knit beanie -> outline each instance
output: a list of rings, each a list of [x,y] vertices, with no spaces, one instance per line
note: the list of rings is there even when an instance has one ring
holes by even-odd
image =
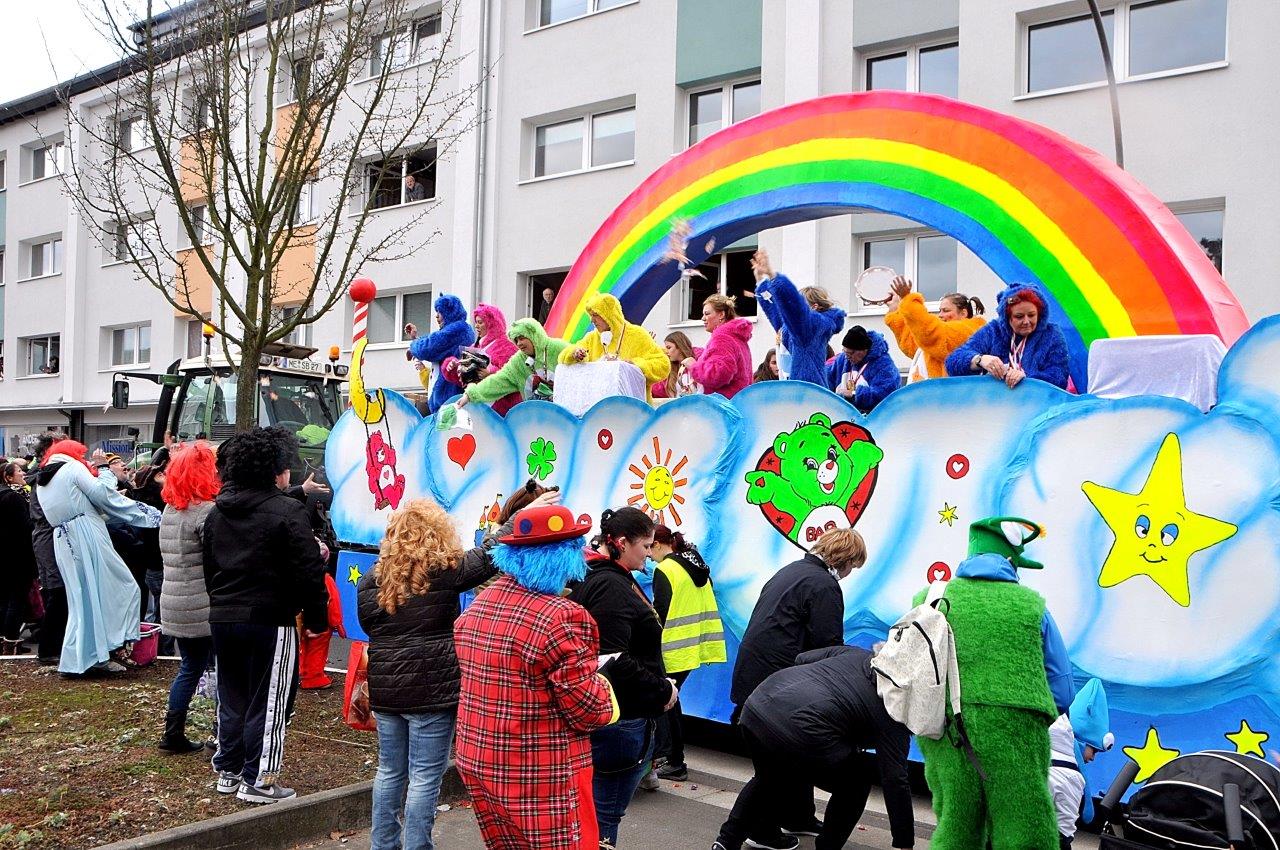
[[[869,351],[872,345],[871,339],[867,331],[861,325],[855,325],[847,331],[842,340],[842,346],[850,350],[857,351]]]

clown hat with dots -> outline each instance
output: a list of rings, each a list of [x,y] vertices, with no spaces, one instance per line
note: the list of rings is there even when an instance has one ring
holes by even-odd
[[[548,505],[522,510],[516,514],[513,521],[513,533],[499,539],[500,543],[511,545],[537,545],[554,543],[585,536],[592,528],[590,517],[584,516],[576,520],[573,515],[566,507],[559,505]]]

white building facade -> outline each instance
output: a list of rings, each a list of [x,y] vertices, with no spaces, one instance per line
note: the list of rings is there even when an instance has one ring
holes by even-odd
[[[1044,124],[1109,156],[1114,152],[1111,112],[1096,35],[1083,0],[1052,4],[1021,0],[465,0],[458,26],[459,86],[489,77],[480,99],[489,119],[436,167],[428,202],[394,198],[372,216],[371,227],[388,227],[429,209],[418,226],[438,234],[411,258],[361,270],[378,284],[380,297],[371,312],[366,374],[371,385],[417,390],[401,329],[406,321],[430,325],[431,299],[444,292],[497,305],[512,319],[536,312],[543,288],[555,288],[600,223],[644,178],[699,138],[760,111],[821,95],[877,88],[898,88],[943,94]],[[1102,4],[1118,76],[1126,168],[1175,211],[1220,267],[1252,321],[1280,310],[1280,243],[1273,235],[1280,216],[1280,164],[1266,140],[1280,124],[1270,47],[1280,27],[1280,5],[1270,0],[1122,0]],[[0,108],[3,380],[0,384],[0,420],[5,450],[46,427],[71,428],[89,442],[123,435],[130,425],[149,436],[156,388],[136,381],[129,411],[105,410],[115,370],[159,370],[199,349],[198,329],[88,237],[56,174],[74,138],[52,96],[42,93]],[[729,247],[702,267],[707,278],[668,293],[643,321],[659,338],[680,329],[701,345],[700,302],[713,289],[738,295],[742,314],[755,315],[748,258],[758,243],[795,282],[823,284],[849,313],[848,323],[883,331],[883,308],[860,307],[852,282],[867,265],[888,265],[913,277],[929,299],[957,289],[993,305],[999,281],[956,241],[902,219],[867,212],[782,227]],[[347,301],[297,336],[301,343],[351,350],[351,304]],[[763,319],[752,342],[759,360],[774,340]],[[99,96],[90,85],[76,96],[89,109]],[[439,8],[424,1],[423,20]]]

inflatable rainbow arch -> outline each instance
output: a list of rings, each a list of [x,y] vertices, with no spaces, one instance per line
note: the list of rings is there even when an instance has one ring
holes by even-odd
[[[680,154],[647,178],[602,224],[572,267],[548,320],[548,332],[576,340],[589,329],[584,300],[597,293],[615,294],[632,320],[640,320],[678,279],[676,264],[663,261],[673,220],[684,219],[690,223],[689,260],[702,261],[709,238],[722,246],[765,229],[866,208],[903,216],[955,237],[1007,282],[1039,282],[1051,296],[1051,317],[1066,333],[1072,353],[1072,373],[1077,386],[1085,387],[1087,347],[1094,339],[1142,334],[1211,333],[1230,345],[1249,327],[1245,313],[1205,253],[1161,201],[1120,168],[1095,152],[1039,125],[940,96],[895,92],[868,92],[829,96],[785,106],[724,129]]]

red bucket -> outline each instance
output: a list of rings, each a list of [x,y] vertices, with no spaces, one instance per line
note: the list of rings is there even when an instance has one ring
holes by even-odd
[[[139,666],[147,666],[154,662],[157,656],[159,640],[161,633],[161,625],[143,622],[140,626],[141,637],[133,646],[131,656],[133,661]]]

